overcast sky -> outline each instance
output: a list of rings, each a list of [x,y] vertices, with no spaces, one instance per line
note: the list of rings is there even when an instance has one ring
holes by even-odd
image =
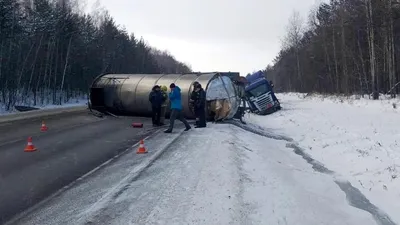
[[[309,10],[321,0],[100,0],[100,5],[107,9],[118,24],[124,25],[129,32],[134,32],[137,37],[141,36],[153,46],[163,50],[167,50],[179,60],[190,64],[193,70],[202,72],[213,71],[232,71],[239,72],[243,75],[256,70],[263,69],[270,63],[280,50],[281,40],[285,34],[285,29],[288,19],[294,10],[298,10],[306,21]],[[91,10],[96,0],[88,0],[87,9]]]

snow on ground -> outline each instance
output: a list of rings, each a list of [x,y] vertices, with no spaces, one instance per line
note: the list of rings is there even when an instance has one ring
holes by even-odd
[[[290,93],[277,95],[281,102],[283,110],[267,116],[247,115],[246,120],[250,123],[263,127],[267,131],[287,136],[291,138],[308,154],[331,170],[335,171],[337,176],[342,176],[349,181],[356,187],[374,204],[390,215],[395,222],[400,223],[400,169],[400,129],[398,124],[400,113],[400,109],[392,105],[399,103],[398,99],[388,99],[375,101],[366,99],[328,97]]]
[[[233,125],[223,124],[210,124],[206,129],[194,129],[179,135],[181,128],[176,128],[172,134],[160,133],[144,142],[149,153],[145,155],[136,155],[136,147],[102,169],[94,173],[53,199],[39,206],[15,224],[71,224],[75,225],[86,224],[153,224],[172,225],[189,224],[218,225],[232,224],[236,225],[247,224],[335,224],[339,225],[352,224],[377,224],[372,215],[366,211],[350,206],[343,191],[339,187],[331,175],[317,172],[301,157],[293,153],[292,149],[286,147],[287,141],[271,139],[245,131]]]
[[[31,103],[32,104],[20,104],[24,106],[29,106],[41,109],[46,109],[65,108],[70,107],[87,105],[88,99],[85,97],[80,97],[78,98],[72,98],[68,101],[62,104],[63,105],[45,104],[39,104],[35,106]],[[13,108],[12,110],[8,111],[7,112],[6,107],[1,101],[0,104],[0,116],[9,114],[18,113],[18,111]]]
[[[331,103],[339,103],[348,106],[352,106],[360,108],[368,109],[368,108],[372,109],[376,109],[380,108],[382,110],[380,111],[393,112],[395,111],[400,112],[400,98],[392,98],[388,95],[380,94],[380,99],[376,101],[371,98],[367,95],[362,96],[360,95],[345,96],[335,95],[325,95],[311,94],[289,93],[283,94],[283,98],[290,100],[296,100],[294,99],[304,98],[310,100],[326,102]]]

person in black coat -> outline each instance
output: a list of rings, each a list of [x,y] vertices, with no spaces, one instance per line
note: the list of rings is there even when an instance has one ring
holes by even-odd
[[[163,103],[166,99],[164,95],[163,95],[159,86],[157,85],[153,87],[152,90],[149,95],[149,101],[151,102],[152,108],[152,120],[153,126],[160,126],[161,108]]]
[[[199,122],[199,118],[194,108],[194,103],[197,97],[196,86],[200,83],[196,81],[192,83],[193,87],[192,92],[191,94],[189,104],[190,109],[194,112],[196,120],[195,122],[195,126],[198,126]]]
[[[192,103],[194,108],[194,112],[196,117],[196,124],[195,128],[201,128],[206,127],[206,116],[205,112],[206,100],[206,94],[200,83],[198,83],[194,85],[194,90],[191,96]]]

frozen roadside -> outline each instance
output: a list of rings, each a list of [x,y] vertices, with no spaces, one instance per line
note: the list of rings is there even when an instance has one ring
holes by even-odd
[[[398,200],[400,196],[400,144],[398,140],[400,136],[400,130],[397,123],[399,119],[399,110],[392,106],[397,103],[398,99],[390,100],[375,101],[364,99],[340,100],[333,98],[310,97],[304,98],[297,94],[278,94],[284,110],[265,117],[249,115],[246,120],[265,129],[270,132],[278,133],[291,138],[308,154],[325,165],[331,170],[347,179],[356,187],[373,203],[390,215],[395,222],[400,223],[400,215],[398,211],[400,204]]]
[[[60,115],[60,114],[77,113],[87,110],[87,104],[81,103],[83,104],[67,104],[57,107],[50,107],[37,110],[28,111],[24,112],[15,112],[11,113],[3,114],[0,113],[0,123],[25,120],[36,119],[40,117],[50,117]]]
[[[0,101],[0,118],[2,118],[8,116],[15,116],[27,114],[36,112],[45,111],[49,111],[60,110],[66,108],[72,108],[86,106],[89,100],[85,99],[80,98],[76,99],[72,99],[66,103],[59,105],[50,104],[33,106],[31,106],[39,109],[25,112],[19,112],[14,109],[10,111],[6,111],[6,107]]]
[[[286,147],[287,142],[270,139],[243,130],[233,125],[219,124],[211,124],[205,129],[194,129],[181,135],[174,133],[170,135],[160,133],[146,141],[149,152],[162,152],[156,161],[148,161],[152,155],[137,156],[133,150],[107,166],[37,209],[21,220],[17,224],[153,224],[202,224],[206,225],[221,224],[349,224],[377,224],[368,212],[350,206],[346,200],[346,196],[335,183],[331,176],[314,171],[306,162]],[[149,166],[139,173],[135,173],[141,163],[146,161]]]

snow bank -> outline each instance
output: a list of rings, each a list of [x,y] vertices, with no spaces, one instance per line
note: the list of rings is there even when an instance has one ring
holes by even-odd
[[[34,106],[32,102],[28,104],[20,104],[24,106],[29,106],[41,109],[47,109],[60,108],[64,108],[78,106],[82,106],[87,104],[88,100],[86,97],[81,97],[77,98],[73,98],[61,105],[47,104],[39,104],[35,106]],[[4,103],[0,102],[0,116],[3,115],[17,113],[18,111],[13,108],[12,109],[12,110],[7,111]]]
[[[246,121],[261,126],[270,131],[292,138],[315,159],[323,163],[330,169],[343,176],[359,189],[372,202],[392,216],[395,221],[400,222],[400,215],[398,211],[400,207],[400,131],[398,123],[400,114],[398,108],[394,108],[392,104],[397,104],[399,99],[372,100],[353,97],[348,98],[340,97],[326,97],[319,95],[306,95],[294,93],[276,95],[281,101],[283,110],[268,116],[247,115]]]
[[[379,100],[373,100],[367,95],[362,96],[360,95],[345,96],[341,95],[332,95],[312,94],[290,93],[282,94],[277,94],[281,96],[286,100],[306,99],[318,102],[339,103],[343,106],[346,107],[350,106],[354,107],[370,109],[371,108],[378,109],[378,107],[382,111],[390,111],[388,112],[396,111],[400,112],[400,98],[392,98],[388,95],[381,95]]]

